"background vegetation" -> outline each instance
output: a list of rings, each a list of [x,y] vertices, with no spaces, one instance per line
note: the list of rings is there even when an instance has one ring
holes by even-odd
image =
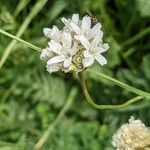
[[[78,92],[72,97],[73,101],[66,114],[59,120],[42,149],[45,150],[113,150],[111,143],[111,139],[113,134],[121,124],[127,121],[131,115],[142,120],[148,127],[150,124],[150,101],[145,99],[127,108],[119,110],[109,110],[99,111],[93,108],[87,103],[82,94],[76,75],[60,73],[50,74],[46,73],[45,64],[39,58],[40,53],[28,48],[21,43],[17,42],[8,47],[12,39],[0,34],[0,61],[5,55],[5,60],[3,64],[0,68],[0,150],[33,150],[35,143],[39,140],[43,133],[53,121],[62,107],[66,102],[73,86]],[[110,47],[109,51],[105,54],[109,63],[101,68],[101,66],[96,64],[94,67],[110,76],[130,85],[148,92],[150,91],[150,36],[150,1],[146,0],[46,0],[31,0],[0,0],[0,28],[14,35],[22,28],[21,32],[18,36],[40,47],[45,48],[48,40],[43,36],[42,29],[45,27],[51,27],[55,24],[61,28],[62,24],[59,17],[69,17],[74,13],[79,13],[81,17],[85,15],[87,10],[92,11],[104,27],[102,29],[104,32],[105,40],[109,43]],[[106,80],[100,79],[86,74],[90,90],[99,104],[120,104],[136,95],[122,89]],[[35,8],[34,7],[35,3],[44,3]],[[21,27],[23,23],[26,27]]]

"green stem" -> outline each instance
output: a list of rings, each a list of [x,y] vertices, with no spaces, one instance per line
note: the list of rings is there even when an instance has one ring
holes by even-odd
[[[0,140],[0,146],[11,146],[11,147],[15,145],[14,143],[10,143],[5,141]]]
[[[144,36],[148,34],[149,32],[150,34],[150,27],[149,27],[145,29],[140,32],[133,37],[129,39],[123,43],[122,42],[122,46],[126,46],[131,44],[142,38]]]
[[[38,13],[43,7],[45,5],[48,0],[38,0],[31,10],[31,11],[22,24],[16,35],[17,38],[20,38],[28,26],[32,20]],[[9,55],[12,49],[16,43],[16,39],[13,39],[8,45],[4,51],[4,53],[0,61],[0,68],[2,68],[2,67]]]
[[[108,76],[107,75],[100,72],[98,72],[93,69],[88,69],[90,70],[86,70],[92,74],[90,75],[94,75],[95,77],[95,75],[99,78],[101,79],[102,78],[110,81],[116,85],[117,85],[123,88],[136,94],[140,96],[145,97],[149,99],[150,99],[150,93],[146,92],[141,90],[128,85],[118,80]]]
[[[82,88],[83,93],[85,97],[89,104],[90,104],[95,108],[100,110],[109,109],[118,109],[126,107],[132,104],[133,103],[134,103],[142,99],[144,98],[142,96],[138,96],[133,98],[122,104],[116,105],[99,105],[95,103],[94,102],[90,95],[88,91],[87,85],[84,79],[83,74],[84,73],[79,73],[79,76]]]
[[[36,142],[35,148],[36,150],[40,150],[41,148],[47,140],[52,132],[55,128],[56,126],[60,121],[66,112],[70,107],[72,105],[73,101],[75,98],[77,91],[77,89],[76,88],[72,88],[72,89],[68,97],[68,99],[64,106],[63,107],[54,121],[50,124],[48,128],[44,133],[37,143]]]
[[[30,43],[15,36],[1,29],[0,28],[0,33],[11,38],[16,40],[24,44],[28,47],[35,50],[40,52],[41,50],[41,48],[34,45]]]
[[[26,5],[31,1],[29,0],[19,0],[19,2],[18,2],[15,10],[14,11],[14,15],[12,15],[16,18],[20,12],[24,9],[25,9]]]

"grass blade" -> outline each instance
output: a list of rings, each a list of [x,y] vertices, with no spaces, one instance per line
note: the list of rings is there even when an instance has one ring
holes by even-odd
[[[37,51],[41,51],[41,48],[34,45],[26,41],[19,38],[18,37],[11,34],[1,29],[0,28],[0,33],[13,39],[23,43],[24,44],[28,47]]]
[[[97,71],[93,69],[89,69],[88,71],[90,74],[95,76],[96,74],[97,77],[105,79],[110,81],[116,85],[117,85],[125,89],[134,93],[138,95],[143,96],[150,99],[150,93],[146,92],[141,90],[128,85],[118,80],[108,76],[107,75],[100,72],[97,72]]]
[[[28,26],[31,21],[38,13],[43,7],[46,3],[48,0],[41,0],[37,1],[37,3],[33,6],[32,10],[26,18],[18,31],[16,35],[17,38],[20,38]],[[12,49],[16,43],[16,40],[12,40],[5,50],[4,49],[4,53],[0,61],[0,67],[1,69],[3,65],[7,59]]]
[[[68,97],[68,99],[63,107],[56,118],[53,122],[53,123],[49,125],[48,129],[45,131],[43,135],[37,143],[36,142],[35,149],[37,150],[41,149],[41,148],[45,142],[46,142],[49,137],[51,133],[54,129],[55,127],[59,122],[62,118],[66,112],[70,107],[72,105],[73,101],[74,100],[77,93],[77,89],[76,88],[72,88]]]

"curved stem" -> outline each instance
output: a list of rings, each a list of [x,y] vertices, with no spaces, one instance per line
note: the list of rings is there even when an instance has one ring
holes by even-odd
[[[84,79],[83,74],[84,73],[79,73],[79,76],[82,88],[83,93],[85,97],[89,104],[91,104],[94,108],[103,110],[106,109],[118,109],[126,107],[132,104],[133,103],[134,103],[142,99],[144,98],[141,96],[137,96],[133,98],[122,104],[114,105],[99,105],[95,103],[94,102],[90,95],[88,91],[87,85]]]
[[[71,92],[70,93],[67,101],[63,107],[54,121],[50,124],[48,128],[44,133],[37,143],[36,142],[35,148],[36,150],[40,150],[41,148],[47,140],[52,132],[55,128],[55,127],[59,122],[62,118],[66,112],[70,107],[72,104],[77,92],[77,89],[76,88],[72,88]]]

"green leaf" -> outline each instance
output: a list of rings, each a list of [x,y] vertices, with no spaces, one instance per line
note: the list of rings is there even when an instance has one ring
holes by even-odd
[[[141,13],[139,14],[143,17],[150,17],[150,1],[148,0],[136,0],[136,2],[137,10]]]
[[[146,78],[150,80],[150,54],[146,56],[145,56],[143,60],[143,72],[144,70],[145,76],[148,77]]]

